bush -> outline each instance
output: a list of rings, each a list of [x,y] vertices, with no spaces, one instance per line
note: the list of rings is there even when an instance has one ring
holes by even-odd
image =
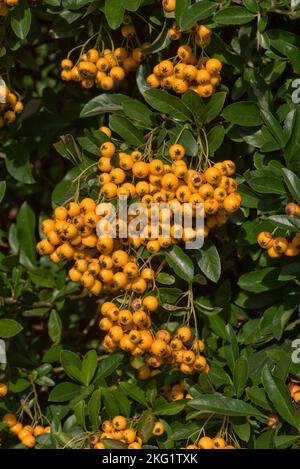
[[[299,328],[300,173],[299,38],[296,20],[299,16],[299,2],[246,0],[229,2],[153,0],[57,1],[30,2],[6,0],[0,3],[1,72],[0,95],[1,156],[0,169],[1,228],[0,287],[0,430],[4,448],[196,448],[298,448],[300,420]],[[193,202],[193,223],[198,215],[196,203],[204,204],[205,226],[185,230],[182,235],[158,236],[110,236],[99,222],[104,203],[122,195],[133,202],[142,201],[145,206],[162,200],[176,211],[183,211],[183,202]],[[201,233],[205,238],[203,246],[187,250],[186,243]],[[160,213],[162,223],[167,213]]]

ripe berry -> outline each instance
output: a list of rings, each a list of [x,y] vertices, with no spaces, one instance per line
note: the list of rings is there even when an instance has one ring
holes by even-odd
[[[156,422],[154,425],[154,426],[152,431],[153,435],[158,436],[162,435],[164,433],[165,429],[163,423],[159,422]]]
[[[14,426],[17,422],[17,420],[15,415],[16,414],[8,413],[4,415],[2,420],[5,425],[10,428]]]
[[[146,296],[143,300],[143,304],[146,309],[151,312],[152,312],[156,311],[159,305],[157,298],[153,296]]]
[[[211,438],[207,437],[202,437],[198,442],[198,444],[199,448],[204,449],[213,449],[213,440]]]
[[[8,391],[7,385],[3,383],[0,383],[0,397],[5,397],[7,395]]]

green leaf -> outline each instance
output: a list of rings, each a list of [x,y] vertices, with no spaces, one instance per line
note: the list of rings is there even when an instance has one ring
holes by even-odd
[[[101,114],[109,113],[118,111],[122,109],[122,107],[120,103],[117,95],[104,93],[98,96],[97,96],[86,103],[83,107],[80,113],[80,117],[83,118],[95,116]]]
[[[183,10],[179,18],[179,25],[182,30],[186,30],[194,26],[197,22],[209,17],[215,12],[217,6],[214,2],[206,0],[202,0]]]
[[[127,382],[120,382],[119,385],[121,389],[133,399],[143,405],[147,407],[148,406],[148,402],[144,391],[137,386],[136,384]]]
[[[31,24],[31,11],[26,1],[25,0],[21,2],[15,7],[14,7],[10,13],[10,21],[11,27],[16,36],[22,40],[26,38],[29,32]]]
[[[86,429],[85,420],[85,411],[86,405],[84,400],[80,400],[74,407],[74,412],[77,422],[84,430]]]
[[[172,432],[171,437],[173,441],[187,440],[190,436],[191,435],[196,433],[199,427],[198,427],[197,423],[193,422],[187,423],[188,424],[176,422],[172,424],[171,429],[172,427]]]
[[[225,131],[222,125],[217,125],[210,130],[207,135],[208,146],[208,150],[210,155],[217,151],[222,144],[225,136]]]
[[[282,169],[284,180],[295,202],[299,203],[300,205],[300,180],[298,176],[290,170],[286,168]]]
[[[239,6],[233,6],[231,7],[225,8],[219,11],[214,15],[214,19],[218,24],[225,25],[240,25],[245,24],[251,21],[255,18],[255,15],[249,12],[246,8]]]
[[[299,436],[297,435],[275,435],[274,438],[274,442],[276,449],[286,449],[293,445],[299,438]]]
[[[94,431],[98,431],[99,429],[99,414],[101,407],[101,389],[96,389],[91,396],[88,403],[88,413],[89,419],[91,423],[92,429]]]
[[[142,415],[138,423],[137,428],[138,435],[140,436],[145,444],[152,436],[152,432],[155,421],[155,418],[151,411],[147,411],[142,414]]]
[[[112,418],[117,415],[118,415],[119,411],[119,406],[117,401],[112,390],[105,388],[101,388],[101,390],[104,400],[106,411],[109,417]]]
[[[180,247],[175,245],[172,250],[166,253],[166,259],[168,264],[179,277],[184,280],[188,282],[192,282],[194,275],[194,268],[193,263],[189,256],[186,254],[184,252]]]
[[[224,104],[226,97],[226,92],[220,92],[213,94],[213,95],[206,104],[205,106],[204,113],[204,123],[209,123],[219,115],[224,105]]]
[[[61,320],[57,311],[53,309],[50,314],[48,322],[48,330],[49,336],[54,343],[56,344],[60,342],[62,331],[62,325]]]
[[[75,379],[81,382],[81,361],[78,355],[75,353],[68,350],[62,350],[60,354],[60,360],[65,372],[70,378]]]
[[[255,271],[246,273],[241,276],[238,281],[238,285],[244,290],[256,293],[260,293],[276,289],[282,285],[278,279],[279,273],[279,269],[269,268],[259,270]]]
[[[236,335],[231,324],[228,323],[225,327],[225,337],[227,341],[228,341],[230,345],[224,347],[224,350],[227,362],[232,372],[234,371],[234,368],[237,360],[239,356],[239,348]]]
[[[181,100],[188,109],[192,114],[195,121],[195,122],[199,124],[203,122],[205,111],[205,106],[204,101],[199,95],[199,94],[192,90],[188,90],[182,97]]]
[[[144,94],[144,98],[147,103],[152,107],[162,113],[169,114],[172,118],[177,119],[183,121],[190,120],[190,113],[188,109],[182,102],[178,97],[172,95],[165,91],[156,89],[149,89]]]
[[[110,116],[109,123],[111,129],[119,135],[129,144],[139,146],[144,143],[144,138],[142,132],[133,125],[130,120],[124,117],[114,114]]]
[[[117,29],[122,23],[124,16],[125,11],[124,0],[105,0],[105,6],[104,10],[107,21],[109,25],[112,29]]]
[[[114,389],[114,396],[116,400],[118,403],[120,411],[120,414],[128,418],[130,417],[130,415],[131,405],[129,400],[122,390],[120,389]]]
[[[36,182],[32,175],[31,168],[29,160],[29,156],[25,148],[20,149],[17,145],[11,145],[5,149],[6,155],[5,162],[7,170],[12,177],[19,182],[26,184],[33,184]]]
[[[288,58],[295,72],[298,74],[300,73],[300,56],[299,47],[298,36],[294,34],[287,31],[281,30],[271,30],[266,33],[272,47]]]
[[[1,203],[5,195],[6,187],[6,181],[0,181],[0,203]]]
[[[151,44],[151,45],[143,50],[144,55],[145,54],[154,54],[159,52],[162,50],[167,48],[171,43],[172,42],[168,35],[169,27],[169,25],[166,21],[165,23],[159,34]]]
[[[32,282],[36,285],[42,287],[50,288],[54,288],[56,284],[55,279],[52,273],[47,269],[42,267],[38,267],[27,272]]]
[[[233,427],[234,431],[241,440],[247,442],[249,441],[251,433],[251,427],[249,423],[250,422],[245,421],[245,418],[239,417],[235,417],[237,418],[233,418]]]
[[[155,279],[156,281],[157,282],[164,285],[172,285],[174,284],[176,280],[174,276],[172,275],[167,274],[167,273],[162,272],[158,274]]]
[[[274,447],[273,435],[273,431],[271,430],[267,430],[267,431],[258,436],[255,442],[255,449],[273,449]]]
[[[286,143],[286,138],[283,130],[279,122],[275,118],[272,114],[272,113],[266,110],[262,109],[261,111],[262,117],[268,129],[280,146],[282,148],[284,148],[287,142]]]
[[[275,376],[271,372],[268,366],[266,365],[263,371],[262,378],[263,384],[267,394],[270,400],[273,404],[276,410],[281,417],[287,422],[291,425],[299,430],[299,425],[296,420],[295,413],[287,387],[285,383]]]
[[[248,182],[251,188],[256,191],[262,193],[266,193],[284,195],[285,193],[285,189],[281,178],[274,176],[254,176],[256,177],[251,177],[251,178]]]
[[[181,400],[183,401],[176,401],[169,403],[165,402],[158,402],[156,406],[154,403],[153,410],[154,414],[157,415],[174,415],[178,414],[184,409],[186,405],[185,400]]]
[[[23,330],[23,326],[18,322],[12,319],[0,319],[0,337],[3,339],[7,339],[13,337],[18,334]]]
[[[241,400],[231,398],[224,395],[218,394],[213,395],[203,395],[203,397],[195,399],[189,401],[187,405],[195,409],[205,412],[213,412],[217,414],[231,416],[250,416],[263,417],[263,414],[253,406]]]
[[[80,386],[74,383],[70,382],[62,382],[64,383],[60,383],[53,388],[50,393],[48,399],[51,402],[63,402],[68,401],[72,399],[78,395],[80,391]]]
[[[248,363],[246,358],[244,357],[239,357],[235,363],[233,376],[233,380],[236,391],[236,394],[239,399],[242,395],[245,389],[247,383],[248,377]]]
[[[258,386],[254,386],[250,388],[248,387],[246,390],[247,397],[255,404],[267,411],[269,412],[273,411],[269,401],[268,400],[265,392],[263,388],[259,388]]]
[[[222,115],[225,119],[232,123],[240,126],[253,127],[260,126],[262,123],[262,121],[259,108],[255,102],[236,102],[228,106],[223,110]]]
[[[93,378],[97,367],[97,354],[95,350],[90,350],[85,356],[82,361],[81,369],[82,373],[83,385],[84,383],[87,387],[89,385]]]
[[[210,280],[217,283],[220,277],[221,273],[221,264],[219,254],[215,245],[210,242],[206,242],[199,252],[197,254],[197,262],[203,274]]]
[[[33,268],[36,264],[36,255],[35,244],[36,246],[35,233],[36,218],[34,212],[28,204],[25,201],[21,206],[19,212],[17,216],[17,226],[18,238],[20,245],[20,262],[23,266],[27,268]]]
[[[123,354],[117,353],[113,354],[112,354],[100,361],[94,380],[95,384],[109,376],[119,367],[123,360]]]
[[[139,101],[135,99],[124,96],[121,101],[122,103],[123,111],[131,120],[135,120],[142,124],[146,127],[151,127],[153,123],[155,115],[146,105]]]

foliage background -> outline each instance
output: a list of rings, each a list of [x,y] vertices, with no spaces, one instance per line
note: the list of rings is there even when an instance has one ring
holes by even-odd
[[[42,447],[59,447],[68,443],[72,435],[98,429],[98,412],[104,418],[120,412],[125,415],[141,414],[140,429],[144,431],[153,415],[166,422],[167,436],[150,440],[149,445],[167,448],[179,447],[212,415],[205,432],[214,436],[222,425],[239,446],[251,448],[277,448],[296,447],[300,428],[300,412],[289,396],[287,383],[300,380],[300,366],[291,362],[292,342],[299,334],[299,258],[272,260],[265,257],[256,243],[257,234],[267,228],[285,235],[299,231],[300,221],[283,215],[287,201],[300,201],[300,110],[296,80],[300,73],[298,22],[300,6],[298,1],[179,1],[174,16],[186,29],[200,20],[215,30],[208,52],[223,61],[222,84],[217,94],[195,108],[195,98],[188,92],[181,100],[163,92],[145,91],[145,75],[158,60],[171,54],[164,24],[173,20],[163,16],[160,0],[111,0],[91,2],[87,0],[52,0],[28,3],[22,0],[0,23],[0,60],[2,76],[21,96],[26,109],[12,126],[1,129],[0,192],[1,197],[0,314],[0,336],[5,340],[8,364],[0,377],[9,383],[9,396],[0,402],[0,413],[18,409],[21,401],[29,419],[37,396],[43,413],[51,423],[53,432],[38,441]],[[70,181],[97,159],[97,129],[101,123],[110,123],[119,136],[128,142],[158,124],[170,140],[185,126],[185,139],[193,154],[193,126],[204,125],[209,137],[210,157],[214,161],[231,157],[238,167],[239,192],[243,197],[242,208],[211,239],[193,263],[180,255],[176,262],[188,272],[189,278],[180,279],[181,269],[166,268],[160,291],[162,302],[174,303],[178,290],[194,281],[195,302],[212,372],[186,383],[194,400],[169,403],[161,397],[161,386],[181,376],[161,374],[146,382],[137,382],[132,368],[121,353],[107,357],[90,352],[82,370],[82,380],[75,379],[67,365],[76,359],[68,351],[82,355],[99,348],[98,307],[95,301],[67,279],[64,268],[38,258],[35,252],[39,220],[71,195]],[[59,62],[70,49],[84,42],[104,24],[117,45],[120,38],[119,28],[125,13],[131,15],[139,34],[153,44],[142,67],[114,93],[104,94],[63,83],[59,76]],[[280,424],[270,430],[265,423],[272,412],[279,414]],[[15,447],[15,441],[4,430],[1,436],[4,446]],[[120,132],[118,118],[125,124]],[[181,320],[174,315],[173,322]]]

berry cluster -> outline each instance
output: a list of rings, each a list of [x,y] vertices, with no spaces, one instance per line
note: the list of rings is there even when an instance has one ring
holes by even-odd
[[[105,302],[101,307],[101,313],[103,317],[99,323],[99,328],[107,333],[103,341],[103,345],[107,352],[112,353],[119,349],[129,353],[133,356],[143,357],[142,370],[139,379],[146,379],[151,376],[151,368],[158,369],[164,364],[179,367],[180,371],[186,374],[190,374],[196,372],[209,372],[209,366],[205,358],[201,353],[203,352],[205,347],[203,341],[192,338],[193,333],[190,327],[186,326],[179,326],[173,338],[167,329],[159,329],[154,334],[152,330],[154,325],[150,315],[158,310],[159,304],[157,300],[154,296],[146,296],[143,300],[137,299],[133,300],[130,309],[121,309],[111,302]]]
[[[284,255],[289,257],[293,257],[298,255],[300,251],[300,233],[296,233],[290,240],[285,237],[274,237],[272,233],[271,233],[265,231],[258,234],[257,241],[260,247],[266,250],[269,257],[274,258],[278,258]],[[286,215],[293,217],[300,213],[300,208],[298,204],[291,202],[286,205],[285,210]]]
[[[23,105],[16,95],[16,94],[11,91],[5,84],[0,87],[0,128],[4,127],[6,124],[10,124],[14,122],[17,114],[21,113],[23,110]]]
[[[257,241],[260,247],[267,250],[268,256],[272,258],[278,258],[284,255],[289,257],[293,257],[299,254],[300,250],[300,233],[298,233],[290,240],[284,237],[274,237],[271,233],[264,231],[266,232],[260,232],[258,236]]]
[[[294,384],[295,383],[290,383],[288,387],[290,394],[292,398],[296,403],[300,402],[300,385]]]
[[[29,448],[33,448],[36,443],[36,437],[37,437],[45,433],[51,433],[51,427],[49,426],[44,427],[40,425],[30,426],[32,425],[27,425],[23,426],[23,424],[17,420],[16,414],[8,413],[4,415],[2,422],[8,427],[10,432],[18,436],[19,439],[23,445]]]
[[[69,58],[61,60],[61,78],[65,81],[74,81],[80,83],[83,88],[89,89],[95,86],[105,91],[109,91],[118,83],[124,80],[127,72],[135,71],[142,59],[142,48],[137,48],[129,51],[122,47],[117,48],[113,51],[109,49],[105,49],[102,53],[95,49],[91,49],[81,55],[75,65]]]
[[[206,98],[211,96],[215,91],[221,80],[220,72],[222,68],[222,64],[220,60],[206,57],[203,57],[198,61],[190,46],[188,45],[181,45],[177,51],[177,58],[174,60],[164,60],[155,66],[152,73],[147,78],[148,85],[152,88],[161,88],[173,90],[177,94],[182,94],[189,90],[193,90],[201,96]]]
[[[97,165],[101,172],[98,179],[101,189],[102,198],[98,206],[92,198],[86,198],[79,202],[70,202],[66,207],[60,206],[55,209],[53,219],[43,220],[42,230],[46,237],[37,244],[37,249],[40,255],[50,255],[51,261],[55,262],[75,260],[75,266],[68,272],[72,281],[80,281],[91,293],[98,295],[103,289],[110,292],[121,290],[132,291],[138,294],[144,293],[147,288],[147,281],[151,281],[154,275],[150,268],[139,270],[135,251],[144,245],[152,255],[181,241],[191,242],[199,236],[207,236],[211,229],[226,222],[230,214],[240,207],[241,197],[236,193],[237,183],[233,176],[236,167],[231,160],[219,162],[203,171],[199,170],[189,169],[185,160],[185,148],[179,143],[171,145],[166,156],[168,164],[159,159],[148,160],[148,156],[137,150],[126,153],[116,151],[116,145],[110,140],[106,140],[100,147],[100,157]],[[146,222],[138,236],[129,229],[126,238],[118,237],[118,233],[112,234],[113,227],[107,218],[112,207],[106,203],[116,201],[121,196],[140,203],[146,215]],[[150,207],[164,203],[158,214],[159,222],[154,226],[151,220],[152,215]],[[177,215],[181,218],[189,214],[194,226],[184,227],[176,223]],[[204,227],[197,228],[196,221],[197,215],[204,215]],[[129,212],[128,221],[133,220],[141,214],[139,209],[137,212]],[[110,138],[112,133],[108,127],[101,127],[100,131]],[[118,216],[116,223],[118,230],[125,224],[124,220]],[[165,229],[168,226],[168,235]]]
[[[84,287],[94,295],[99,295],[102,290],[109,292],[115,292],[121,289],[130,290],[136,293],[144,293],[147,288],[147,282],[153,278],[153,273],[151,269],[145,268],[140,271],[135,257],[128,254],[123,250],[118,248],[118,242],[109,236],[105,235],[98,237],[95,232],[96,225],[100,218],[96,213],[96,203],[91,198],[85,198],[80,203],[70,202],[67,207],[59,206],[54,211],[54,219],[47,219],[42,222],[41,228],[46,237],[37,244],[37,249],[40,255],[49,255],[52,262],[56,263],[67,260],[75,260],[74,266],[69,271],[69,276],[72,281],[81,282]]]
[[[216,437],[212,438],[205,436],[199,439],[197,443],[188,445],[184,448],[181,449],[189,449],[200,450],[198,449],[211,450],[231,449],[235,449],[234,446],[230,445],[227,444],[224,438],[220,437]]]
[[[80,56],[75,64],[69,57],[72,51],[67,55],[69,56],[61,61],[61,78],[65,81],[74,81],[80,83],[82,87],[88,89],[94,86],[108,92],[118,83],[125,81],[126,73],[136,71],[143,58],[143,50],[149,46],[148,42],[137,48],[137,42],[134,40],[136,36],[136,30],[129,18],[127,23],[122,25],[121,33],[126,42],[125,47],[120,47],[111,49],[105,48],[99,50],[97,46],[85,52],[83,45]]]
[[[241,203],[241,198],[237,192],[237,181],[231,177],[235,171],[235,165],[231,160],[227,160],[210,167],[203,172],[188,168],[187,164],[184,160],[185,148],[179,144],[175,144],[170,147],[168,153],[171,164],[165,164],[159,159],[144,161],[143,154],[136,150],[130,153],[119,152],[117,160],[115,157],[116,147],[112,142],[108,141],[101,145],[100,150],[101,156],[98,163],[100,171],[99,182],[102,188],[102,194],[107,201],[122,195],[128,198],[138,198],[140,202],[149,208],[154,204],[164,203],[168,206],[160,210],[158,232],[156,237],[150,222],[151,214],[149,210],[149,224],[145,227],[143,235],[139,238],[128,236],[128,243],[137,250],[143,243],[149,252],[156,253],[162,248],[166,248],[180,241],[193,241],[198,233],[192,228],[181,229],[176,224],[172,224],[169,238],[158,235],[163,224],[173,220],[175,213],[183,214],[188,209],[183,205],[189,202],[192,206],[192,216],[200,215],[200,209],[198,204],[203,204],[205,219],[204,237],[208,234],[210,229],[226,222],[230,214],[239,208]]]
[[[127,449],[142,449],[143,442],[142,438],[138,436],[136,431],[131,425],[130,427],[128,420],[124,416],[118,415],[111,420],[107,420],[103,422],[102,427],[102,431],[98,434],[93,435],[91,441],[93,448],[98,450],[105,449],[105,439],[119,441],[124,444],[127,445]],[[164,425],[160,422],[155,422],[152,429],[152,434],[155,436],[161,436],[164,432]]]
[[[169,28],[168,33],[169,38],[174,41],[179,40],[182,36],[183,33],[189,33],[190,37],[195,45],[201,47],[202,49],[208,46],[211,42],[212,30],[206,26],[198,23],[187,31],[182,31],[178,23],[174,21],[171,28]]]

